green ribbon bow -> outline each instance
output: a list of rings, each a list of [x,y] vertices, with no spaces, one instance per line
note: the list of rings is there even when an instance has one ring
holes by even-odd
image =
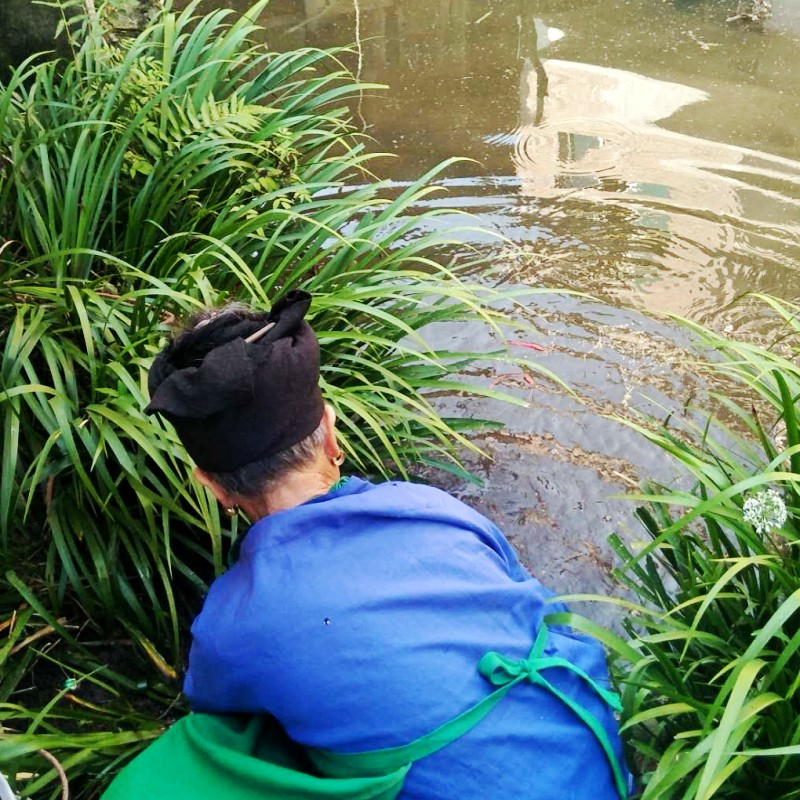
[[[602,687],[581,669],[564,658],[543,656],[549,631],[543,622],[527,659],[511,659],[494,652],[485,653],[478,665],[480,673],[497,689],[478,703],[433,731],[405,745],[366,752],[345,754],[321,749],[309,748],[308,754],[317,767],[325,774],[338,777],[355,774],[368,775],[387,775],[393,772],[402,780],[413,762],[432,754],[464,734],[480,722],[513,687],[526,680],[543,688],[561,700],[590,728],[600,744],[609,762],[620,799],[626,800],[628,793],[625,774],[603,725],[593,714],[555,687],[540,674],[542,670],[557,667],[567,669],[580,677],[615,711],[621,711],[619,695]]]
[[[490,695],[490,699],[500,692],[504,694],[514,686],[525,680],[544,689],[554,695],[573,711],[590,729],[600,744],[610,764],[618,793],[623,800],[628,796],[626,778],[607,733],[600,721],[580,704],[554,686],[540,672],[555,667],[569,670],[586,682],[614,711],[621,712],[622,708],[619,695],[602,687],[584,671],[563,657],[544,655],[549,630],[543,622],[528,657],[524,659],[511,659],[493,651],[486,653],[479,662],[479,672],[493,685],[502,688]]]

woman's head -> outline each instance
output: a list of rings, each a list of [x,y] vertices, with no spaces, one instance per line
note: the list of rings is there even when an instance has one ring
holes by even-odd
[[[230,505],[243,505],[269,494],[290,475],[323,468],[337,453],[333,410],[324,406],[319,386],[319,352],[315,335],[303,318],[311,298],[304,292],[290,292],[265,313],[237,304],[203,312],[191,318],[183,332],[171,341],[155,360],[149,376],[151,400],[146,412],[162,414],[173,423],[183,444],[198,466],[197,476],[226,504],[224,498],[237,500]]]

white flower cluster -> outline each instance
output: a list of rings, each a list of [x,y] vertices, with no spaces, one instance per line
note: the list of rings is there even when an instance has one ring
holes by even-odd
[[[749,497],[744,501],[743,508],[744,520],[753,525],[758,534],[764,534],[776,528],[781,528],[787,519],[788,513],[784,502],[779,492],[773,488],[759,492]]]

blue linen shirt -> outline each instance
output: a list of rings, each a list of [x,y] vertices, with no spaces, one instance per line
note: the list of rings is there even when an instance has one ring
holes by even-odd
[[[213,584],[203,609],[192,627],[194,640],[184,689],[195,712],[271,713],[279,719],[291,737],[302,744],[342,752],[357,752],[407,744],[472,706],[492,690],[476,668],[481,657],[491,649],[513,658],[526,658],[544,615],[560,607],[544,603],[551,594],[524,570],[503,534],[488,520],[448,494],[433,488],[398,481],[376,485],[353,477],[328,494],[258,521],[246,535],[238,562]],[[523,682],[469,733],[412,766],[400,797],[404,800],[448,800],[458,798],[564,800],[617,800],[611,770],[596,738],[568,707],[540,687]],[[551,631],[546,654],[566,657],[602,685],[609,686],[604,652],[598,643],[560,628]],[[545,677],[601,720],[622,760],[616,721],[610,708],[572,672],[559,668],[548,670]]]

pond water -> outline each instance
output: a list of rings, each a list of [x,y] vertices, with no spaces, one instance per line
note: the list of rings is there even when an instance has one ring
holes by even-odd
[[[273,0],[265,15],[272,47],[329,46],[360,40],[359,75],[366,81],[388,84],[388,92],[367,94],[358,109],[379,148],[398,156],[383,163],[383,174],[401,180],[412,179],[442,160],[458,154],[477,160],[452,169],[446,204],[465,209],[518,244],[534,245],[535,258],[509,265],[509,278],[581,289],[607,301],[650,311],[670,311],[710,323],[725,313],[727,324],[740,324],[747,310],[728,308],[742,292],[756,289],[786,295],[800,251],[797,228],[800,221],[800,91],[800,2],[776,0],[774,18],[764,32],[725,22],[735,0],[706,1],[634,0],[613,3],[584,0],[402,0]]]
[[[515,369],[495,372],[488,379],[531,401],[528,408],[450,399],[443,408],[503,420],[506,432],[480,438],[488,458],[472,459],[484,487],[453,486],[454,490],[498,520],[536,573],[558,591],[613,591],[607,536],[616,531],[633,541],[639,536],[629,503],[612,497],[636,487],[639,478],[671,479],[675,469],[639,436],[605,415],[640,410],[662,415],[682,411],[697,389],[695,373],[685,361],[686,335],[662,314],[681,314],[727,332],[756,337],[769,334],[771,324],[760,304],[741,295],[757,290],[797,300],[797,265],[800,259],[800,0],[773,0],[774,15],[762,29],[725,21],[736,10],[737,0],[347,0],[273,0],[264,14],[272,48],[357,44],[349,64],[364,81],[388,84],[388,91],[367,93],[355,110],[380,149],[397,156],[382,162],[382,174],[402,184],[452,155],[473,159],[453,166],[442,182],[448,192],[433,203],[455,209],[439,223],[453,228],[466,222],[501,234],[506,240],[473,231],[458,234],[492,261],[494,277],[509,285],[555,286],[587,293],[591,298],[561,295],[535,299],[517,313],[540,332],[517,334],[543,350],[517,349],[555,371],[583,398],[583,403]],[[459,328],[436,333],[457,348],[494,346],[484,330]],[[207,0],[204,11],[221,4],[244,11],[250,0]]]
[[[737,9],[734,0],[495,0],[273,0],[265,15],[272,47],[356,45],[351,65],[365,81],[388,84],[387,92],[366,94],[357,110],[378,148],[397,156],[383,162],[383,174],[403,183],[453,155],[475,160],[453,166],[444,182],[448,192],[438,203],[473,215],[482,227],[500,232],[512,245],[478,234],[460,234],[489,257],[504,283],[562,287],[591,294],[592,299],[560,296],[536,301],[519,314],[538,327],[539,336],[519,335],[544,347],[544,351],[519,350],[557,372],[585,401],[579,402],[511,369],[491,379],[531,401],[529,409],[451,399],[446,408],[503,420],[507,432],[483,437],[480,444],[492,458],[472,461],[484,487],[452,487],[500,522],[536,573],[559,591],[612,591],[607,535],[616,531],[631,540],[639,538],[630,503],[612,497],[635,487],[639,478],[670,480],[675,469],[637,435],[604,415],[642,409],[663,416],[682,409],[696,391],[696,376],[685,360],[686,334],[661,315],[665,312],[683,315],[725,331],[756,337],[769,332],[770,324],[760,304],[740,296],[757,290],[796,300],[800,241],[800,1],[773,0],[774,17],[761,29],[725,21]],[[457,329],[439,333],[460,348],[487,346],[485,331]],[[440,224],[455,226],[465,221],[456,213]]]

